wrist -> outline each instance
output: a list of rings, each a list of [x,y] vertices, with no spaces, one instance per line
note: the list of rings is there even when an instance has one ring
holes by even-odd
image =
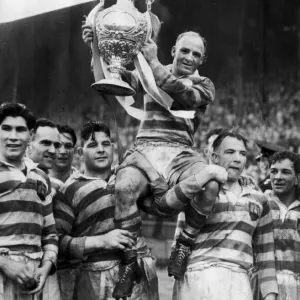
[[[157,58],[156,58],[154,59],[153,59],[150,61],[148,63],[152,70],[153,70],[160,65],[161,65]]]
[[[95,251],[101,249],[103,249],[105,244],[104,240],[102,235],[99,236],[87,237],[85,241],[85,246],[84,253],[87,253]]]
[[[217,175],[216,170],[216,169],[211,166],[208,166],[206,169],[206,175],[209,180],[215,179]]]
[[[40,267],[41,269],[45,270],[45,273],[46,271],[48,275],[51,271],[53,265],[52,261],[48,260],[44,260],[46,261],[42,261],[42,263]]]

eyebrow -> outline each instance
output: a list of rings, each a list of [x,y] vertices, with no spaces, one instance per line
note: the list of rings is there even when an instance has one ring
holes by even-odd
[[[284,168],[280,170],[285,171],[289,171],[291,172],[294,170]],[[278,168],[272,167],[271,166],[270,170],[279,170]]]
[[[12,126],[14,125],[6,124],[1,124],[1,127],[5,127],[16,128],[20,129],[20,128],[24,129],[23,128],[27,129],[27,127],[22,125]]]

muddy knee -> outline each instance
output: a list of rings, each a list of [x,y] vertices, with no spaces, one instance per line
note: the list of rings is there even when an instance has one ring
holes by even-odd
[[[128,167],[123,169],[119,170],[117,174],[115,186],[115,193],[116,201],[118,206],[128,206],[136,204],[137,200],[146,192],[147,188],[147,180],[143,174],[137,169]]]
[[[213,180],[209,181],[204,187],[205,188],[203,194],[206,199],[211,200],[215,200],[218,195],[220,187],[220,185],[217,181]]]

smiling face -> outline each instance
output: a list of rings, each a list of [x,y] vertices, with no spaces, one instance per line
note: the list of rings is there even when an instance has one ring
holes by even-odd
[[[188,75],[192,75],[198,68],[202,62],[205,51],[205,47],[202,38],[197,36],[191,35],[186,35],[181,38],[173,48],[171,53],[174,58],[173,61],[173,66],[172,73],[177,77]]]
[[[247,150],[243,141],[238,139],[234,137],[226,136],[216,151],[212,154],[213,162],[223,167],[227,170],[228,174],[228,182],[233,182],[238,180],[245,167],[247,158]]]
[[[294,166],[292,161],[288,159],[285,159],[281,161],[278,161],[272,164],[270,170],[270,176],[272,188],[275,194],[281,195],[286,194],[292,192],[294,192],[296,188],[296,185],[298,185],[298,180],[297,175],[295,172]]]
[[[56,158],[58,154],[58,150],[60,146],[59,132],[58,132],[57,128],[48,127],[47,125],[42,127],[38,127],[36,131],[33,135],[32,140],[30,143],[28,152],[30,157],[34,162],[39,164],[47,169],[51,169]]]
[[[25,153],[28,142],[29,142],[30,134],[26,121],[23,117],[15,117],[7,116],[3,121],[0,126],[0,159],[6,162],[14,164],[16,163],[20,163]]]
[[[111,169],[111,166],[113,162],[114,147],[109,137],[106,133],[101,131],[99,132],[94,132],[94,140],[92,134],[88,140],[84,142],[82,149],[82,156],[84,160],[86,170],[87,170],[93,173],[101,172],[105,172]]]
[[[69,170],[71,167],[74,155],[75,149],[75,145],[73,144],[73,140],[71,134],[65,132],[59,134],[60,140],[60,145],[58,151],[58,155],[54,163],[53,167],[54,167],[59,170]]]

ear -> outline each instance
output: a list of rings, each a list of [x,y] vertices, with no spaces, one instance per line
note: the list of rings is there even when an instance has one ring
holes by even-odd
[[[78,155],[79,155],[82,160],[83,160],[83,148],[82,147],[78,147],[76,151]]]
[[[32,148],[31,141],[32,143],[32,139],[31,136],[27,144],[26,153],[27,156],[30,156],[31,152],[31,146]]]
[[[295,186],[298,187],[300,186],[300,172],[296,177]]]
[[[208,149],[206,146],[203,151],[205,157],[209,156],[208,155]]]
[[[78,154],[78,148],[80,147],[75,146],[74,149],[74,155]]]
[[[211,157],[211,159],[214,164],[218,164],[219,162],[219,154],[215,152],[212,152]]]
[[[176,46],[173,46],[171,50],[171,56],[174,57],[175,57],[176,50]]]

